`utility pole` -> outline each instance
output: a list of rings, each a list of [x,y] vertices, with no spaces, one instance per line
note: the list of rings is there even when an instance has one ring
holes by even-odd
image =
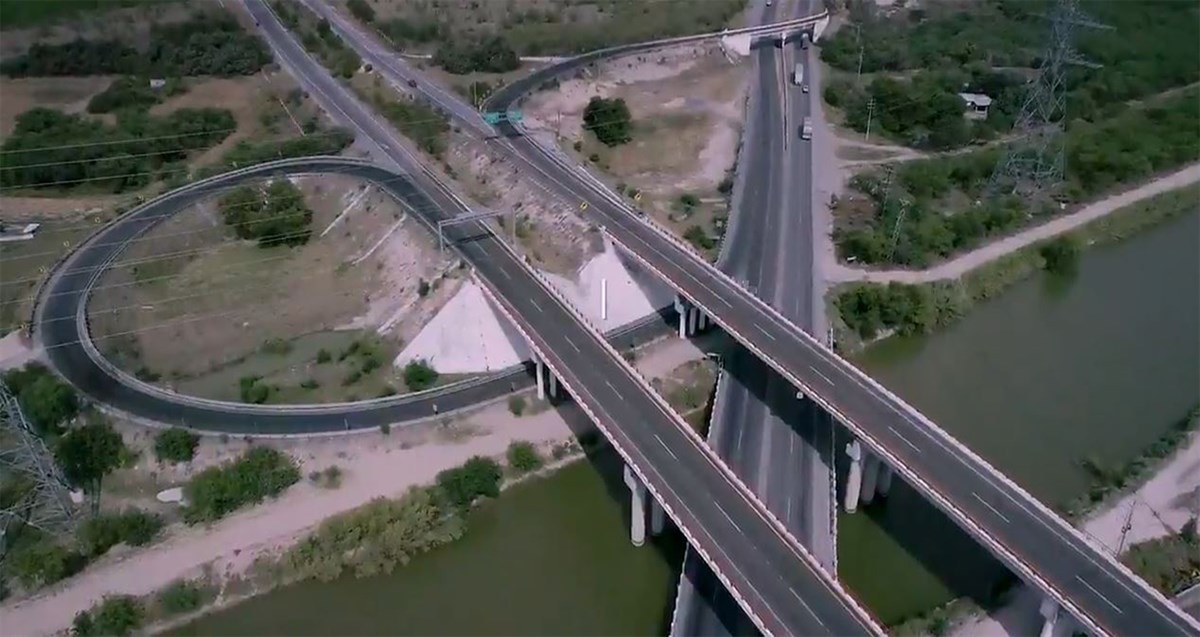
[[[1057,185],[1062,181],[1065,165],[1065,149],[1063,128],[1066,94],[1066,68],[1072,64],[1096,68],[1100,66],[1084,60],[1077,55],[1071,43],[1076,27],[1099,28],[1112,28],[1087,18],[1078,8],[1076,0],[1058,0],[1050,15],[1050,43],[1043,55],[1036,79],[1032,82],[1013,130],[1022,139],[1007,150],[999,161],[986,187],[985,196],[990,197],[1015,193],[1025,198]]]
[[[861,24],[856,24],[856,40],[859,45],[859,51],[856,78],[856,83],[861,85],[861,79],[864,51],[864,46],[861,37]]]
[[[866,129],[866,141],[869,143],[871,127],[875,105],[875,100],[872,96],[868,101],[868,117]],[[888,178],[890,182],[891,173],[889,171]]]

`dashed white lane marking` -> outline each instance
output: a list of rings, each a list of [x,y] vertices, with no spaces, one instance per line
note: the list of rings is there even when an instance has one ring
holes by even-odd
[[[809,365],[809,369],[827,383],[827,384],[831,385],[835,384],[829,378],[814,367]]]
[[[579,347],[575,344],[573,339],[566,335],[566,339],[569,345],[578,353],[582,353]]]
[[[762,334],[770,340],[775,341],[775,337],[770,334],[759,325],[755,324],[754,327]]]
[[[659,443],[670,455],[674,460],[679,460],[675,454],[665,442],[661,438],[658,434],[655,434],[655,438]]]
[[[539,313],[544,313],[543,309],[541,307],[536,301],[531,298],[529,300],[537,309]]]
[[[1116,605],[1080,576],[1076,574],[1075,578],[1097,596],[1120,614],[1124,612]]]
[[[1006,523],[1010,522],[1006,516],[1005,516],[989,503],[976,493],[972,492],[973,497],[986,507],[993,513],[1000,518]]]
[[[718,509],[727,520],[737,529],[739,533],[743,533],[740,527],[724,509],[718,502],[716,505]]]
[[[611,382],[606,379],[605,378],[605,383],[609,388],[611,390],[615,393],[618,393],[616,389],[611,383]]]
[[[821,621],[819,617],[805,601],[794,588],[789,587],[789,590],[792,594],[812,617],[823,627],[826,625]]]
[[[919,454],[921,451],[915,444],[910,441],[904,436],[898,432],[895,428],[888,424],[888,429],[903,442]]]

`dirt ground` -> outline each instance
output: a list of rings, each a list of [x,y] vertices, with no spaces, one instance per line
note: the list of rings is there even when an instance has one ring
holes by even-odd
[[[129,371],[150,378],[156,376],[169,385],[183,384],[218,398],[235,398],[240,375],[270,376],[287,371],[296,383],[305,380],[303,367],[323,348],[335,356],[353,340],[330,335],[347,330],[361,335],[381,331],[385,354],[411,336],[456,290],[461,271],[453,270],[438,254],[436,240],[398,203],[376,189],[350,177],[329,175],[295,179],[313,212],[312,239],[302,247],[261,248],[252,243],[233,239],[219,218],[215,200],[209,200],[162,223],[134,242],[102,280],[89,308],[93,329],[102,350]],[[362,389],[350,382],[339,392],[317,398],[341,399]],[[262,349],[269,339],[282,339],[290,346]],[[431,283],[429,292],[422,298],[417,290],[421,279]],[[202,381],[207,375],[225,379],[218,387]],[[306,353],[300,362],[287,357]]]
[[[689,226],[714,227],[714,222],[726,216],[726,204],[718,189],[735,163],[744,115],[746,91],[749,84],[748,61],[732,65],[716,45],[683,47],[613,60],[547,91],[532,95],[525,106],[526,127],[557,137],[559,146],[581,163],[590,162],[617,181],[618,189],[638,195],[637,204],[680,233]],[[603,145],[582,129],[582,114],[590,97],[619,97],[626,101],[633,119],[632,142],[611,148]],[[680,200],[686,194],[699,201],[685,205]]]
[[[0,40],[0,58],[10,57],[24,52],[32,43],[61,44],[78,38],[91,39],[117,39],[136,44],[146,44],[152,24],[165,24],[186,21],[197,8],[220,9],[219,0],[188,0],[188,2],[169,2],[147,3],[140,6],[102,11],[86,12],[57,24],[24,29],[5,29]]]

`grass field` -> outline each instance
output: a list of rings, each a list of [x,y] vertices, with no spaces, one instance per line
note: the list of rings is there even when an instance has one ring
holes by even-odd
[[[0,243],[0,335],[16,329],[28,320],[35,288],[62,254],[85,237],[97,226],[92,217],[67,218],[45,222],[32,240]]]
[[[114,9],[136,7],[140,5],[168,4],[179,0],[0,0],[0,29],[24,28],[49,24],[76,17],[81,14],[110,11]]]

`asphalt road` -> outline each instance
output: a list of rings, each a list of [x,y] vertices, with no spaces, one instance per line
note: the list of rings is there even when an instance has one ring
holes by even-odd
[[[717,274],[713,267],[638,219],[579,174],[577,169],[549,156],[512,124],[504,121],[497,128],[513,148],[537,168],[549,184],[588,203],[593,216],[617,242],[666,279],[744,345],[763,357],[768,351],[771,366],[797,384],[816,392],[822,404],[901,474],[1021,576],[1069,601],[1067,610],[1099,632],[1121,635],[1180,635],[1200,633],[1200,626],[1129,572],[1091,546],[1054,514],[942,433],[934,430],[917,412],[868,381],[853,365],[826,349],[794,323],[775,315],[746,289]],[[489,109],[515,109],[523,96],[549,78],[537,74],[509,84],[489,99]]]
[[[515,317],[561,382],[607,434],[618,451],[637,469],[671,516],[715,570],[727,577],[766,632],[773,634],[861,634],[875,632],[869,620],[848,602],[813,609],[804,600],[826,597],[842,599],[832,584],[814,569],[727,473],[723,472],[703,442],[688,433],[687,425],[633,373],[630,367],[603,344],[501,242],[476,223],[456,225],[450,239],[509,314]],[[417,205],[417,210],[462,212],[463,204],[426,174],[416,157],[378,119],[301,49],[260,1],[246,2],[279,58],[329,108],[378,144],[386,156],[409,172],[419,194],[428,195],[431,206]],[[389,181],[388,188],[401,187],[402,181]]]
[[[722,269],[751,286],[752,290],[806,330],[813,332],[813,268],[811,199],[811,144],[797,139],[796,128],[809,111],[808,96],[791,82],[792,65],[807,54],[796,42],[785,47],[761,46],[755,50],[755,97],[745,133],[748,151],[738,169],[746,172],[738,208]],[[722,394],[715,407],[708,442],[829,571],[834,570],[833,540],[830,528],[830,476],[821,452],[829,454],[830,419],[809,401],[796,401],[790,384],[739,345],[725,355]],[[690,551],[686,554],[672,635],[742,635],[754,631],[744,614],[699,558]],[[781,2],[762,8],[761,23],[778,20],[782,11],[806,16],[814,12],[810,1]]]

